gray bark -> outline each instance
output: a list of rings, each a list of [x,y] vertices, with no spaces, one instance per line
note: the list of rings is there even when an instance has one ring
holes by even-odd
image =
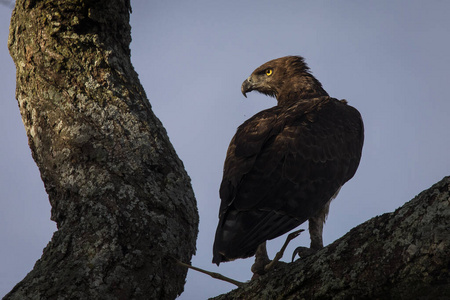
[[[282,266],[276,270],[229,293],[213,298],[217,300],[234,299],[450,299],[450,177],[446,177],[392,213],[387,213],[376,217],[356,227],[344,236],[312,256]]]
[[[8,45],[17,69],[17,83],[16,96],[34,160],[38,166],[52,207],[52,218],[57,224],[58,230],[31,271],[4,299],[172,299],[182,292],[187,270],[176,265],[170,256],[189,263],[194,252],[198,228],[198,214],[190,180],[174,150],[161,123],[154,115],[145,93],[131,64],[129,45],[131,40],[129,20],[130,6],[129,0],[111,0],[89,1],[61,0],[55,1],[17,0],[12,16]]]

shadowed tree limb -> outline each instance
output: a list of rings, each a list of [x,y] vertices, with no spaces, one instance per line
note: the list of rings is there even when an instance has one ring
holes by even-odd
[[[279,267],[276,271],[267,274],[229,293],[213,298],[217,300],[234,299],[437,299],[450,299],[450,176],[445,178],[420,194],[394,212],[378,216],[354,228],[344,236],[313,255]]]

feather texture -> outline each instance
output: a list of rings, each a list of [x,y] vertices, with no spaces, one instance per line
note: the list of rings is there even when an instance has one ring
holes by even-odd
[[[239,126],[227,152],[220,192],[221,204],[219,214],[219,220],[213,250],[213,262],[217,264],[221,262],[254,255],[258,245],[283,234],[298,226],[319,212],[330,200],[344,183],[353,177],[359,164],[363,143],[363,122],[358,111],[347,104],[345,100],[340,101],[328,96],[316,79],[311,82],[318,82],[317,87],[308,87],[306,94],[298,93],[300,78],[312,76],[300,57],[305,69],[294,68],[298,74],[289,69],[289,59],[297,57],[288,57],[272,61],[257,69],[248,80],[253,77],[254,90],[258,90],[258,85],[263,86],[265,93],[279,95],[290,95],[295,98],[285,98],[274,107],[261,111]],[[270,83],[257,81],[257,73],[269,67],[274,70]],[[283,89],[271,91],[271,86]],[[295,91],[284,90],[298,87]],[[285,84],[292,80],[293,84]]]

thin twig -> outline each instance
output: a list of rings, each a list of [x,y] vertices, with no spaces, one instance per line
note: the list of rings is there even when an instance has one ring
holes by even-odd
[[[231,283],[239,287],[243,285],[244,285],[244,283],[230,278],[218,273],[212,272],[193,266],[182,262],[177,259],[173,258],[180,266],[186,267],[197,271],[208,275],[214,278]]]

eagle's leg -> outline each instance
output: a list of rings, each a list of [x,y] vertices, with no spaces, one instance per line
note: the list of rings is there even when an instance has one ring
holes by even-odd
[[[331,199],[316,215],[309,219],[309,230],[311,241],[310,248],[304,247],[299,247],[294,250],[292,257],[292,261],[294,260],[296,255],[298,255],[301,257],[306,257],[315,254],[319,250],[323,248],[323,241],[322,237],[323,231],[323,226],[326,220],[329,211],[329,207],[331,202]]]
[[[326,206],[326,207],[315,216],[309,219],[309,230],[311,242],[310,247],[313,251],[317,251],[323,248],[323,241],[322,236],[323,232],[323,228],[325,221],[326,217],[328,214],[329,205]]]
[[[264,269],[267,264],[270,263],[270,259],[268,257],[266,246],[266,242],[263,242],[263,243],[259,245],[256,251],[255,256],[255,263],[252,265],[251,270],[253,273],[252,280],[257,278],[260,276],[265,274],[265,270]]]

